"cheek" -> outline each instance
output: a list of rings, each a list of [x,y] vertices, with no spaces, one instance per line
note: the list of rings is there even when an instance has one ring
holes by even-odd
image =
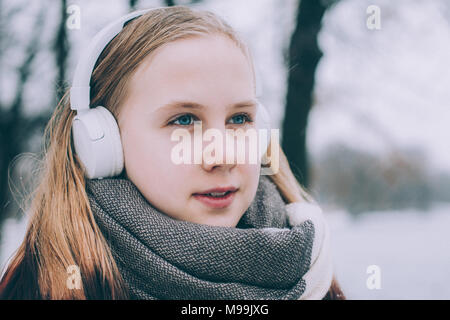
[[[123,136],[123,143],[125,162],[125,169],[128,177],[136,186],[145,198],[154,206],[159,210],[168,214],[182,210],[185,206],[186,191],[182,186],[188,181],[193,180],[188,176],[189,172],[182,166],[178,166],[172,163],[170,159],[170,143],[164,139],[155,135],[148,134],[146,135],[140,134],[138,135],[127,135]]]
[[[248,164],[244,165],[240,165],[238,166],[239,174],[241,177],[245,177],[245,185],[246,189],[245,196],[246,199],[252,201],[257,189],[259,181],[260,173],[260,165],[258,164]]]
[[[164,198],[171,195],[173,196],[176,192],[182,190],[180,187],[180,181],[190,181],[188,166],[174,164],[171,159],[172,142],[166,137],[151,131],[145,133],[145,129],[129,131],[122,136],[122,140],[125,162],[125,169],[130,180],[149,197],[155,200],[158,197]]]
[[[254,184],[256,180],[257,181],[259,180],[260,168],[260,163],[256,164],[239,164],[237,165],[241,174],[245,175],[246,178],[247,176],[248,182]]]
[[[125,162],[125,167],[128,172],[137,171],[141,171],[142,174],[152,172],[160,172],[170,165],[170,146],[167,142],[165,137],[163,137],[154,130],[145,127],[137,121],[135,121],[133,126],[129,125],[121,136]]]

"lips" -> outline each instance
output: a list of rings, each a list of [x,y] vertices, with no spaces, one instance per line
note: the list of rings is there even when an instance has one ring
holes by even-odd
[[[193,194],[196,195],[204,195],[219,194],[233,192],[237,191],[237,188],[236,188],[232,186],[228,187],[220,187],[206,190],[201,192],[195,193]]]
[[[202,203],[208,207],[213,208],[225,208],[229,206],[233,201],[236,193],[239,189],[232,186],[228,187],[222,187],[205,190],[201,192],[193,194],[194,198]]]

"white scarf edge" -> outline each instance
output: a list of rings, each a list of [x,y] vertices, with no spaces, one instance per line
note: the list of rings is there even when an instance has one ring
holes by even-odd
[[[310,268],[303,277],[306,283],[306,289],[298,300],[319,300],[323,298],[330,288],[333,276],[333,268],[331,252],[330,233],[330,229],[321,209],[318,205],[312,203],[302,202],[294,202],[286,205],[286,209],[290,226],[298,225],[309,219],[313,224],[315,229],[311,259],[311,264]]]

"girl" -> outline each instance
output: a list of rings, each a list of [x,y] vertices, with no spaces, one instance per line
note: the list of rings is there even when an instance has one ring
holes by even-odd
[[[204,128],[227,129],[254,128],[258,105],[255,101],[255,80],[252,59],[246,46],[227,23],[211,12],[177,6],[151,10],[124,23],[123,29],[102,50],[90,79],[90,106],[104,106],[117,121],[119,136],[118,160],[116,173],[96,180],[90,169],[89,157],[100,150],[83,151],[75,139],[76,119],[77,94],[63,96],[45,130],[45,162],[29,209],[31,214],[25,238],[6,270],[0,284],[0,298],[5,299],[326,299],[345,299],[332,275],[328,230],[319,209],[297,182],[281,149],[275,150],[280,156],[279,171],[273,175],[260,177],[261,165],[224,163],[175,164],[170,157],[174,144],[170,137],[177,127],[192,132],[193,121],[200,121]],[[96,135],[98,127],[93,125],[88,134]],[[101,107],[99,113],[108,116]]]

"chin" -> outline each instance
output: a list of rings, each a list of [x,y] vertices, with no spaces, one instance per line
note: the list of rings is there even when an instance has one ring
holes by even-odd
[[[234,219],[227,217],[211,217],[208,219],[204,219],[202,223],[203,224],[212,226],[227,227],[234,227],[237,225],[238,221],[235,222]]]

